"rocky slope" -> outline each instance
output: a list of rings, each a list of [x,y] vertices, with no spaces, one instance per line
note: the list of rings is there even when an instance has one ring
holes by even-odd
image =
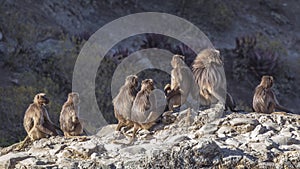
[[[104,126],[96,135],[90,136],[85,139],[74,138],[70,139],[66,139],[62,137],[52,137],[48,139],[42,139],[34,142],[23,150],[18,152],[14,151],[5,153],[10,147],[1,149],[0,164],[0,168],[299,168],[300,166],[300,115],[284,114],[280,113],[274,114],[240,113],[227,113],[220,118],[210,121],[210,114],[215,110],[209,110],[198,112],[188,109],[173,115],[177,118],[174,123],[167,125],[159,124],[151,131],[140,131],[137,140],[131,145],[127,145],[129,140],[123,134],[114,131],[115,125]]]

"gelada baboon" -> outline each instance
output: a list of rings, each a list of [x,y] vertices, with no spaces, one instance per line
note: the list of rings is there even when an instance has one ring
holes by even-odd
[[[178,107],[185,103],[190,92],[190,90],[193,86],[193,78],[190,70],[186,65],[184,61],[184,56],[178,55],[174,55],[171,61],[171,64],[173,68],[171,72],[171,85],[167,84],[164,89],[166,96],[169,110],[173,110],[173,108]]]
[[[83,127],[80,121],[78,116],[79,110],[79,101],[80,103],[79,94],[76,92],[72,92],[68,94],[68,96],[67,100],[64,104],[61,111],[60,116],[60,126],[63,132],[65,137],[79,136],[83,134]]]
[[[156,101],[155,96],[150,93],[154,90],[154,83],[152,79],[146,79],[142,81],[141,86],[141,90],[138,92],[133,104],[131,114],[131,119],[134,125],[133,134],[130,143],[132,143],[135,137],[136,133],[139,129],[144,129],[148,130],[149,129],[155,124],[157,119],[161,114],[160,115],[158,111],[158,107],[156,107]]]
[[[128,75],[125,80],[125,84],[121,87],[118,94],[113,100],[114,112],[115,116],[118,120],[118,125],[116,129],[116,131],[120,131],[120,129],[124,126],[130,127],[133,126],[133,125],[130,120],[131,114],[131,109],[135,98],[137,93],[137,89],[136,89],[138,85],[138,77],[135,75]]]
[[[55,136],[59,133],[55,130],[57,130],[61,131],[59,127],[58,127],[50,120],[49,115],[47,111],[46,106],[49,102],[49,99],[47,98],[45,93],[40,93],[36,95],[35,96],[33,102],[28,108],[25,113],[23,124],[25,129],[27,133],[27,136],[17,149],[21,149],[28,140],[32,140],[30,141],[36,140],[50,136]]]
[[[273,85],[274,81],[272,76],[263,76],[261,79],[261,83],[256,87],[253,99],[253,108],[255,112],[261,113],[265,113],[269,114],[275,111],[275,109],[289,113],[293,113],[292,112],[279,104],[273,91],[271,88]]]
[[[218,50],[212,49],[208,48],[210,49],[205,49],[198,54],[193,63],[192,68],[195,80],[199,88],[200,100],[200,105],[203,106],[209,106],[218,102],[225,104],[226,88],[226,81],[223,67],[223,63],[220,57],[220,53]]]

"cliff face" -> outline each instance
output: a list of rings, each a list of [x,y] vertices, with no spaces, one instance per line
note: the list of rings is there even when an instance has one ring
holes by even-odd
[[[126,145],[129,141],[122,133],[113,131],[117,125],[109,125],[102,128],[96,135],[87,137],[87,139],[66,139],[62,137],[52,137],[39,140],[34,142],[23,150],[19,152],[13,151],[7,154],[4,153],[11,147],[1,149],[0,164],[0,168],[114,168],[246,168],[300,168],[300,134],[299,130],[300,122],[300,115],[280,114],[234,113],[227,113],[221,118],[211,121],[209,119],[209,113],[215,113],[208,109],[204,112],[197,112],[185,110],[174,115],[177,121],[169,125],[157,124],[151,132],[142,130],[138,133],[138,137],[132,145]]]

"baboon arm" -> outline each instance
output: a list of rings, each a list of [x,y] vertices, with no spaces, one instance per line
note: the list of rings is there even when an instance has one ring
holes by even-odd
[[[177,89],[171,90],[167,95],[167,100],[168,100],[174,96],[182,93],[181,92],[177,87]]]
[[[43,120],[42,118],[44,117],[36,116],[34,119],[34,123],[35,123],[33,128],[30,130],[33,130],[35,126],[39,131],[40,131],[44,133],[49,135],[53,135],[54,134],[53,132],[46,128],[41,124],[43,124]]]
[[[53,125],[54,125],[54,124],[49,117],[48,113],[47,112],[43,114],[44,118],[44,122],[45,121]]]
[[[66,119],[66,116],[64,112],[61,113],[60,122],[60,126],[64,133],[65,132],[70,132],[70,127],[71,129],[70,124],[70,119]]]
[[[60,131],[63,132],[60,128],[53,123],[49,117],[48,113],[44,113],[44,120],[53,126],[55,129]]]
[[[40,129],[38,130],[44,133],[49,135],[53,135],[54,133],[48,129],[44,127],[41,125],[36,125],[36,128]]]
[[[209,92],[215,97],[216,97],[217,100],[222,103],[225,104],[225,98],[224,98],[218,94],[218,93],[213,90],[215,89],[213,89]]]
[[[191,87],[193,87],[193,83],[194,81],[192,73],[189,68],[182,68],[181,71],[182,74],[180,76],[180,80],[179,82],[181,93],[185,99],[188,96],[191,90]]]

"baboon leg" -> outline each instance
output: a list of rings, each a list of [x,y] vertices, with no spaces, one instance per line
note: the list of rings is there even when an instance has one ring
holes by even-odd
[[[220,102],[224,104],[225,104],[225,99],[216,92],[212,90],[211,92],[214,97]]]
[[[130,140],[129,144],[132,144],[133,143],[137,132],[139,128],[140,127],[136,124],[134,124],[134,127],[132,136]]]
[[[23,141],[18,144],[18,146],[13,150],[18,151],[26,147],[27,146],[25,146],[27,142],[31,140],[29,136],[27,135]]]
[[[51,131],[52,133],[53,131],[53,135],[51,136],[57,136],[58,134],[58,132],[56,131],[58,127],[48,122],[45,122],[44,127]],[[60,127],[59,130],[60,131],[61,131]]]
[[[118,123],[118,124],[115,130],[118,131],[120,131],[123,126],[125,126],[125,123],[123,121],[119,120]]]
[[[130,130],[130,129],[126,131],[125,132],[125,128],[122,128],[121,130],[122,134],[126,137],[130,138],[133,137],[126,132]]]

